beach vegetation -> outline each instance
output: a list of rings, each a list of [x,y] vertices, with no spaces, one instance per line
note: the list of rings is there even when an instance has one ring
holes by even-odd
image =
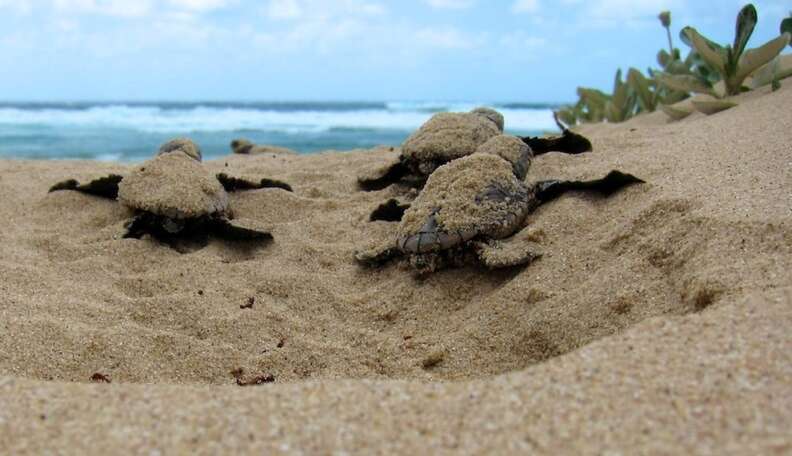
[[[713,84],[709,80],[694,76],[665,74],[659,75],[662,84],[673,89],[705,94],[720,99],[738,94],[751,88],[754,84],[746,85],[747,78],[769,64],[769,68],[778,67],[778,61],[772,62],[790,42],[790,34],[785,32],[757,48],[745,49],[759,19],[754,5],[748,4],[737,15],[735,37],[732,45],[720,45],[702,35],[694,28],[689,26],[682,29],[680,36],[683,42],[695,50],[708,65],[717,71],[721,78],[723,84]],[[769,71],[770,75],[777,72]]]
[[[674,46],[671,29],[671,12],[661,12],[658,18],[667,35],[668,49],[661,49],[656,56],[660,69],[648,69],[646,75],[634,68],[628,69],[626,81],[622,81],[622,71],[617,70],[612,95],[595,89],[582,87],[577,88],[578,100],[575,105],[565,107],[558,112],[560,118],[572,125],[582,122],[621,122],[643,112],[652,112],[659,108],[673,119],[684,118],[695,110],[710,114],[735,106],[736,102],[726,98],[769,84],[776,90],[780,85],[780,80],[792,75],[792,58],[780,55],[792,38],[792,16],[781,21],[779,36],[756,48],[748,49],[747,45],[758,21],[758,15],[754,6],[749,4],[742,8],[737,17],[733,43],[722,46],[705,37],[692,27],[684,27],[679,34],[680,40],[691,49],[683,60],[681,50]],[[697,94],[696,98],[686,101],[692,94]]]

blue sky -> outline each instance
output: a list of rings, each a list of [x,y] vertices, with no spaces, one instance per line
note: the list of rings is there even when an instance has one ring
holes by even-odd
[[[258,0],[0,0],[0,100],[445,100],[551,102],[574,100],[577,85],[609,89],[616,68],[653,66],[656,52],[667,43],[656,16],[660,10],[671,9],[675,41],[680,27],[689,24],[720,42],[732,41],[735,16],[743,1],[641,0]],[[779,22],[792,8],[788,1],[755,1],[760,17],[751,45],[757,45],[777,35]]]

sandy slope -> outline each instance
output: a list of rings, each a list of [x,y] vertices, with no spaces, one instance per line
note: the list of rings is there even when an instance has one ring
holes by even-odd
[[[526,269],[491,273],[475,267],[446,271],[419,282],[397,264],[377,271],[360,270],[351,260],[352,252],[393,234],[392,224],[366,222],[369,211],[385,198],[406,195],[398,187],[372,193],[357,192],[353,178],[399,151],[358,151],[307,156],[237,156],[207,164],[219,172],[280,178],[295,186],[295,194],[272,189],[236,194],[231,201],[236,214],[268,223],[276,240],[255,252],[220,242],[183,254],[149,240],[120,240],[127,215],[117,204],[70,192],[45,193],[51,183],[69,176],[84,179],[126,167],[86,162],[0,162],[0,450],[224,449],[332,450],[390,449],[503,450],[510,448],[583,451],[692,450],[719,452],[792,452],[792,332],[792,113],[792,86],[778,92],[749,94],[737,108],[711,117],[696,116],[670,125],[659,112],[621,125],[586,127],[597,152],[576,158],[554,154],[537,158],[527,179],[596,177],[615,167],[639,175],[650,184],[630,188],[608,200],[568,195],[531,215],[530,226],[547,255]],[[244,379],[273,374],[276,383],[239,389],[231,372],[242,368]],[[87,383],[95,372],[112,378],[111,385]],[[254,297],[253,309],[239,308]]]

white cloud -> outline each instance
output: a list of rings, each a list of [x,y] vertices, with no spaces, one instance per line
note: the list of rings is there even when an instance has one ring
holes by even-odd
[[[138,0],[134,1],[120,0],[54,0],[53,6],[58,13],[71,15],[82,14],[99,14],[103,15],[130,18],[142,17],[148,14],[152,11],[153,4],[152,0]]]
[[[475,0],[425,0],[432,8],[443,9],[466,9],[471,7],[475,4]]]
[[[265,12],[268,17],[275,20],[290,19],[298,19],[302,14],[302,10],[296,0],[270,0]]]
[[[513,4],[511,8],[513,12],[518,13],[532,13],[538,11],[540,6],[538,0],[516,0]]]
[[[587,18],[593,23],[603,25],[633,25],[637,22],[644,21],[654,24],[659,13],[664,10],[670,10],[677,15],[686,10],[687,0],[561,0],[566,5],[572,6],[580,18]]]
[[[236,2],[236,0],[53,0],[49,1],[41,1],[36,4],[44,9],[49,3],[58,16],[74,16],[83,14],[102,15],[123,18],[137,18],[175,13],[184,13],[189,14],[206,12],[226,7]]]
[[[356,16],[381,16],[386,14],[387,10],[383,4],[377,2],[365,0],[339,0],[332,2],[320,0],[270,0],[264,10],[265,17],[275,20],[291,20],[300,19],[311,20],[311,18],[327,18],[331,17],[344,18]]]
[[[471,48],[474,44],[466,35],[457,29],[452,27],[433,27],[418,30],[414,35],[419,41],[430,47],[445,49],[466,49]]]
[[[197,12],[219,9],[228,6],[231,2],[228,0],[169,0],[169,3],[179,8]]]
[[[7,10],[17,13],[28,14],[32,9],[32,0],[0,0],[0,11]]]

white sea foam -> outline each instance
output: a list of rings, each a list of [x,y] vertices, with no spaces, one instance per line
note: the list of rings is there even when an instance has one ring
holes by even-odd
[[[190,109],[164,109],[154,106],[96,106],[83,109],[36,109],[9,107],[0,108],[0,126],[28,126],[62,128],[117,128],[143,132],[158,133],[180,132],[185,133],[251,130],[256,131],[295,134],[306,132],[318,133],[335,129],[372,129],[409,131],[418,127],[437,110],[468,111],[478,103],[442,103],[424,102],[396,103],[387,103],[387,109],[339,110],[265,110],[245,108],[222,108],[198,106]],[[500,109],[506,119],[507,129],[517,131],[551,130],[555,128],[550,109]]]

